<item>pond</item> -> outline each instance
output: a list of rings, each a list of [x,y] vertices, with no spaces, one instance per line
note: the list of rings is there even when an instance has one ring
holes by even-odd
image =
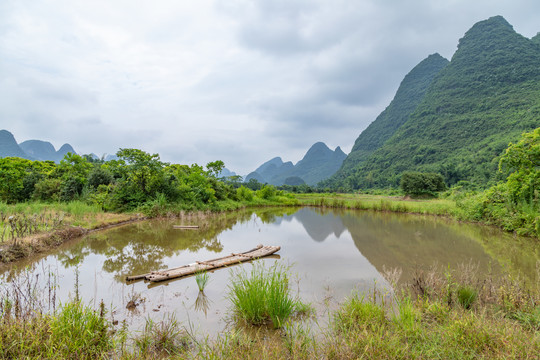
[[[42,303],[64,302],[78,294],[84,303],[97,307],[102,299],[116,321],[125,321],[132,329],[140,329],[148,317],[158,321],[172,314],[185,326],[198,333],[214,335],[229,325],[230,303],[227,297],[232,269],[220,269],[210,273],[210,280],[202,295],[199,291],[194,276],[161,283],[138,282],[126,283],[124,277],[183,265],[249,250],[260,244],[282,246],[277,255],[259,260],[268,266],[278,261],[290,267],[292,292],[313,305],[321,318],[353,291],[366,292],[376,287],[384,292],[391,288],[382,275],[386,269],[399,268],[404,271],[399,281],[410,281],[415,272],[428,270],[435,264],[452,270],[465,263],[477,265],[480,272],[498,274],[505,272],[525,277],[528,282],[537,282],[536,265],[540,258],[539,250],[534,240],[516,237],[489,227],[460,223],[437,217],[363,211],[326,210],[315,208],[263,208],[222,214],[189,216],[179,219],[145,221],[97,232],[65,244],[52,253],[14,264],[0,275],[1,286],[22,282],[21,277],[32,280],[43,296]],[[200,225],[199,230],[179,230],[172,227],[177,224]],[[250,269],[252,264],[235,265],[233,270]],[[125,307],[131,299],[138,304],[133,310]]]

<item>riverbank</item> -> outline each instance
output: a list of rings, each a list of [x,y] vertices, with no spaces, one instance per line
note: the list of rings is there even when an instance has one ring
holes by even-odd
[[[72,202],[68,203],[55,203],[51,204],[41,203],[21,203],[13,205],[0,204],[0,264],[5,264],[25,258],[57,247],[65,242],[90,232],[130,223],[144,219],[143,215],[130,213],[126,214],[108,213],[102,211],[98,207],[79,202]]]
[[[434,358],[457,359],[536,359],[540,350],[540,288],[526,288],[517,280],[507,276],[499,278],[478,278],[465,266],[453,272],[444,269],[416,273],[412,281],[399,287],[396,284],[400,272],[395,269],[384,275],[394,286],[394,292],[384,294],[375,290],[363,295],[354,293],[342,301],[338,309],[322,316],[328,316],[328,326],[307,325],[293,318],[287,321],[281,329],[249,325],[237,320],[232,325],[231,329],[222,333],[215,339],[210,339],[204,334],[196,334],[189,324],[178,323],[172,313],[161,321],[148,320],[142,332],[130,332],[124,324],[115,323],[103,303],[95,310],[75,300],[62,304],[51,313],[42,313],[30,283],[11,284],[9,291],[1,293],[0,358],[70,358],[74,356],[81,359],[105,358],[110,359],[150,359],[163,358],[186,359],[220,359],[243,358],[280,359],[288,358],[301,359],[415,359]]]
[[[0,204],[0,264],[5,264],[57,247],[66,241],[90,232],[149,218],[182,218],[188,214],[201,213],[207,214],[231,211],[249,207],[288,206],[307,206],[323,208],[351,209],[442,216],[457,220],[498,226],[497,223],[481,221],[470,213],[460,202],[446,198],[418,199],[404,198],[400,196],[390,196],[359,194],[289,194],[275,191],[270,197],[262,198],[256,196],[238,201],[227,200],[218,202],[203,208],[186,208],[186,204],[172,204],[164,202],[151,202],[132,212],[126,213],[113,213],[103,211],[100,207],[77,201],[66,203],[21,203],[13,205]]]

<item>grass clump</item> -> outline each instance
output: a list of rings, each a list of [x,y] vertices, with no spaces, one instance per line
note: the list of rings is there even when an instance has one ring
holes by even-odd
[[[366,301],[365,297],[355,294],[347,299],[337,312],[334,315],[334,325],[337,331],[342,332],[347,332],[353,330],[365,329],[374,330],[383,327],[386,323],[385,310],[381,307],[371,301]]]
[[[98,358],[114,350],[115,345],[110,322],[106,320],[104,307],[102,303],[99,311],[95,311],[77,301],[72,301],[60,307],[58,312],[51,315],[38,314],[19,316],[3,311],[0,326],[0,358],[5,359],[26,358],[93,359]]]
[[[478,295],[477,291],[473,288],[469,286],[460,286],[457,290],[457,299],[460,305],[465,309],[470,309],[473,304],[476,300]]]
[[[206,286],[209,281],[210,276],[209,276],[208,272],[204,271],[200,271],[196,273],[195,278],[198,288],[200,292],[204,291],[204,290]]]
[[[132,354],[139,358],[167,358],[173,356],[181,356],[189,347],[188,337],[175,318],[172,315],[157,323],[150,319],[146,320],[145,328],[140,335],[134,339],[136,354]]]
[[[232,280],[229,291],[229,297],[233,305],[235,314],[240,318],[253,325],[260,325],[271,322],[275,328],[281,328],[289,317],[296,313],[306,313],[310,307],[291,296],[289,286],[289,278],[286,267],[276,262],[268,270],[260,263],[253,264],[251,272],[240,271],[233,273]]]

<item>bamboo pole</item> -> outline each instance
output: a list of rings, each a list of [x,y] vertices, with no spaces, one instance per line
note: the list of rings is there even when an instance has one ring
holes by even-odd
[[[280,250],[280,246],[268,246],[258,245],[257,247],[248,251],[241,253],[232,253],[231,255],[214,259],[203,261],[199,261],[178,267],[159,271],[153,271],[149,273],[139,275],[129,276],[126,277],[126,281],[133,281],[143,279],[155,282],[163,281],[176,278],[194,274],[201,271],[205,271],[243,262],[249,261],[253,259],[259,258],[271,255]]]

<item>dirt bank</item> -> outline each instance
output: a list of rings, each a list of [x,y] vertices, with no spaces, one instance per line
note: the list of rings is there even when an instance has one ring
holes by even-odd
[[[99,225],[90,229],[88,229],[78,226],[67,226],[48,232],[29,236],[19,239],[8,241],[4,244],[0,244],[0,264],[7,264],[27,257],[36,254],[58,247],[65,242],[92,232],[98,231],[128,224],[146,219],[146,217],[136,216],[126,220],[122,220]]]

